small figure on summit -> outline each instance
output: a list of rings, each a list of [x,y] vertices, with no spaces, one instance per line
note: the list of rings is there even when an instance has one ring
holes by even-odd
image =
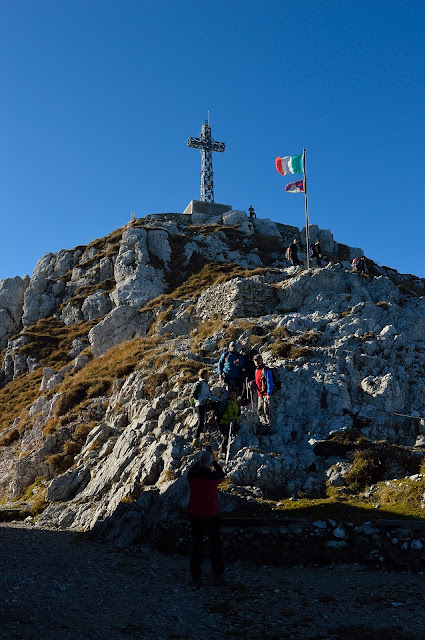
[[[316,261],[316,267],[321,269],[322,265],[321,240],[318,237],[316,241],[311,247],[311,257],[313,257]]]
[[[257,217],[254,209],[252,205],[252,203],[249,207],[249,215],[250,219],[253,219]]]
[[[294,238],[293,242],[287,250],[287,257],[291,262],[293,266],[300,266],[300,262],[298,256],[298,239]]]

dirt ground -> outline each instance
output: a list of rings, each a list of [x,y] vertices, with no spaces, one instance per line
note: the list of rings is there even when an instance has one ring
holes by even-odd
[[[344,565],[324,568],[259,566],[249,563],[232,563],[226,568],[227,585],[219,588],[213,587],[209,563],[204,561],[204,585],[199,591],[190,584],[187,557],[160,554],[146,545],[120,550],[98,542],[88,541],[83,535],[34,529],[21,523],[1,523],[0,528],[1,563],[0,582],[0,640],[77,640],[81,639],[122,640],[126,637],[147,640],[241,639],[332,640],[425,640],[424,575],[409,572],[399,573],[371,570],[359,565]]]

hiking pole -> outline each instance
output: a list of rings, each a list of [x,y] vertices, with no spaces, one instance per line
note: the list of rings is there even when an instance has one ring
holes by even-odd
[[[230,454],[231,439],[233,434],[233,427],[234,421],[231,421],[229,425],[229,430],[227,448],[226,453],[225,464],[227,465],[229,460]]]
[[[254,427],[254,434],[256,434],[256,429],[254,411],[254,407],[253,398],[252,387],[250,384],[250,397],[251,405],[252,419]]]

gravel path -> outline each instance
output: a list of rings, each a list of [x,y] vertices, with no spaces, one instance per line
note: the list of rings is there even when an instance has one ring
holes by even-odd
[[[2,554],[0,581],[0,640],[77,640],[81,639],[122,640],[126,638],[169,640],[231,639],[361,640],[425,640],[424,575],[373,571],[357,565],[346,565],[323,569],[302,567],[263,567],[248,563],[235,563],[227,566],[228,585],[219,589],[213,587],[209,572],[209,563],[205,562],[205,585],[200,591],[191,586],[188,574],[188,557],[161,555],[146,546],[136,546],[122,551],[98,543],[86,541],[82,535],[33,529],[20,523],[0,524],[0,543]]]

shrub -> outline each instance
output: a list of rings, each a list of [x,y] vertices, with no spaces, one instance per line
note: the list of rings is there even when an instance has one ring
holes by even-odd
[[[371,331],[365,334],[360,337],[360,342],[363,343],[370,340],[375,338],[376,337],[374,333],[374,332]]]
[[[0,446],[8,446],[20,438],[20,434],[18,430],[19,429],[14,428],[13,430],[1,437],[0,438]]]
[[[348,307],[346,310],[339,313],[339,317],[341,318],[346,317],[351,314],[352,311],[352,307]]]
[[[77,381],[69,386],[68,390],[64,392],[58,402],[56,409],[56,415],[60,416],[65,414],[86,399],[90,386],[90,382],[86,381]]]
[[[360,488],[375,483],[383,477],[384,469],[381,460],[376,450],[372,449],[368,449],[364,450],[359,450],[354,453],[353,466],[345,477],[345,482],[349,485],[358,485]]]
[[[299,344],[303,345],[307,345],[316,346],[320,341],[321,335],[318,331],[310,330],[311,331],[306,331],[299,335],[296,339]]]
[[[293,345],[287,342],[275,341],[271,346],[270,350],[273,356],[277,358],[281,357],[282,358],[290,358],[293,347]]]
[[[386,310],[388,310],[389,306],[388,302],[384,301],[379,301],[378,303],[377,301],[377,306],[379,306],[385,309]]]

